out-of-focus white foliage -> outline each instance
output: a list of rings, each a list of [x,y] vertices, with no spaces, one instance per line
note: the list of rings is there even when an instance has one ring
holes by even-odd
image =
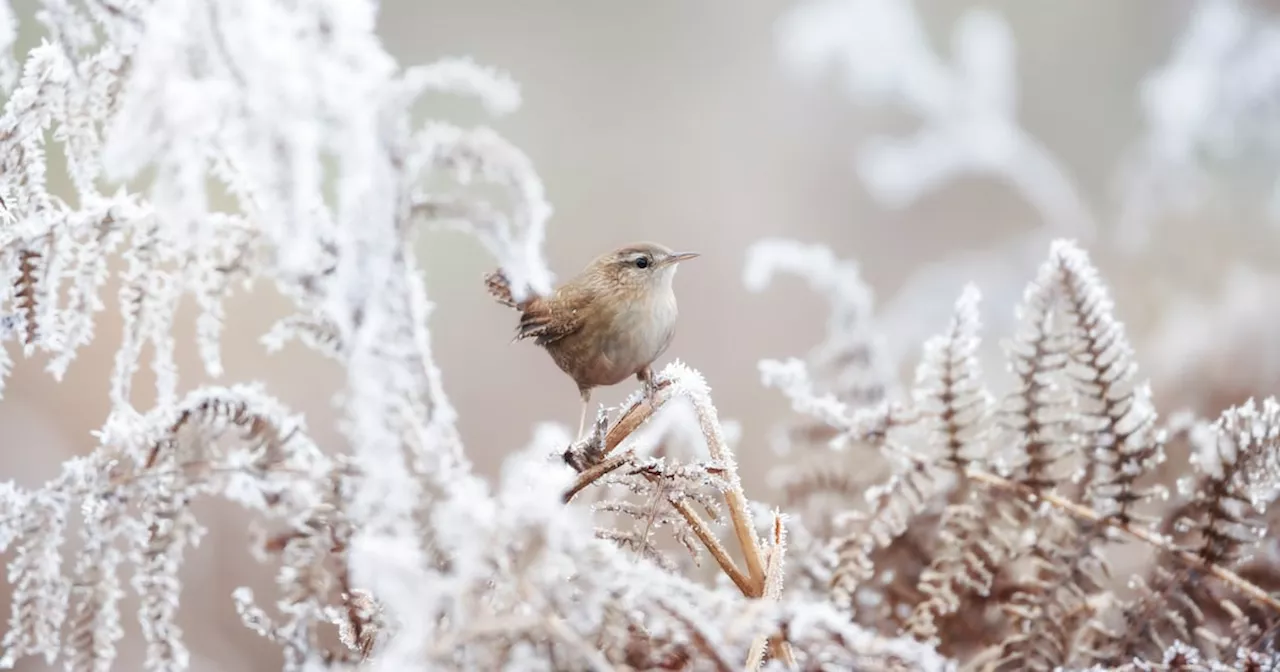
[[[823,372],[827,378],[817,382],[830,394],[847,404],[862,405],[875,404],[893,393],[891,386],[895,377],[891,362],[885,355],[887,346],[882,337],[874,311],[874,295],[863,281],[856,262],[839,259],[824,245],[777,238],[766,238],[755,242],[747,251],[743,276],[744,285],[750,291],[759,292],[769,287],[779,274],[790,274],[804,280],[812,290],[824,296],[830,307],[824,340],[811,351],[806,359],[809,370]],[[761,364],[762,371],[772,371],[782,374],[787,365],[765,359]],[[791,376],[778,377],[779,382]]]
[[[1013,35],[1003,17],[986,9],[970,8],[961,15],[952,34],[952,58],[950,63],[932,51],[913,4],[902,0],[809,0],[785,14],[778,24],[780,58],[797,73],[811,79],[831,65],[839,66],[848,95],[858,103],[896,105],[921,121],[921,128],[912,138],[875,137],[857,151],[859,173],[873,194],[889,207],[904,207],[962,173],[990,174],[1008,183],[1034,206],[1058,235],[1086,236],[1094,231],[1094,219],[1069,178],[1052,155],[1017,123]]]
[[[934,49],[922,20],[923,4],[890,0],[808,0],[784,13],[777,23],[777,55],[790,71],[808,82],[832,71],[852,102],[862,107],[889,107],[922,124],[913,136],[902,138],[873,134],[852,147],[861,181],[885,208],[901,209],[965,173],[994,174],[1039,212],[1041,224],[996,241],[924,261],[880,310],[879,323],[901,343],[919,342],[933,330],[924,316],[941,312],[952,287],[974,281],[988,299],[982,318],[994,333],[1009,333],[1015,326],[1008,313],[991,308],[1011,304],[1050,239],[1063,233],[1088,241],[1094,229],[1126,251],[1139,252],[1153,242],[1151,229],[1175,217],[1212,216],[1219,221],[1197,236],[1229,236],[1232,225],[1253,226],[1258,217],[1219,206],[1236,202],[1266,206],[1272,219],[1280,222],[1280,174],[1275,171],[1280,145],[1274,101],[1280,86],[1280,23],[1272,8],[1254,0],[1201,0],[1175,7],[1182,22],[1164,61],[1135,83],[1134,109],[1145,123],[1140,136],[1116,155],[1115,198],[1104,213],[1086,203],[1061,160],[1017,123],[1014,37],[1004,19],[992,10],[967,2],[950,28],[950,54]],[[1151,266],[1159,266],[1167,248],[1153,249]],[[898,363],[907,353],[892,349],[885,354]],[[1046,73],[1026,72],[1023,77],[1041,77]]]
[[[9,91],[17,78],[18,68],[13,52],[13,46],[17,38],[17,21],[8,0],[0,0],[0,90]]]
[[[1261,175],[1267,182],[1256,187],[1269,203],[1272,218],[1280,222],[1280,195],[1274,163],[1280,156],[1280,144],[1274,100],[1280,92],[1280,20],[1248,0],[1198,0],[1164,63],[1143,79],[1138,100],[1146,123],[1145,132],[1122,163],[1118,184],[1123,201],[1117,224],[1120,242],[1133,248],[1147,241],[1153,220],[1170,213],[1185,213],[1204,203],[1211,191],[1228,177],[1242,177],[1242,172],[1230,170],[1230,162],[1242,161],[1244,171],[1257,171],[1259,166],[1270,166]]]
[[[901,344],[920,342],[936,328],[925,316],[944,310],[954,287],[971,281],[988,297],[987,306],[1004,306],[1016,301],[1019,288],[1052,237],[1066,235],[1087,240],[1093,236],[1098,222],[1067,172],[1054,155],[1019,124],[1016,113],[1017,94],[1014,39],[1005,18],[990,10],[975,7],[964,10],[953,29],[950,60],[933,51],[913,2],[903,0],[808,0],[784,14],[777,24],[779,57],[793,73],[810,81],[834,68],[853,103],[866,106],[894,106],[921,123],[915,134],[905,138],[875,135],[854,149],[859,176],[872,195],[888,208],[904,208],[962,174],[988,175],[1005,183],[1037,210],[1043,223],[996,246],[953,255],[918,269],[880,312],[880,326]],[[1012,328],[1007,312],[988,311],[982,318],[997,333]],[[886,353],[895,364],[909,353],[904,347]]]
[[[1221,282],[1221,287],[1206,297],[1179,297],[1171,301],[1157,325],[1156,335],[1145,349],[1154,377],[1169,380],[1194,379],[1210,389],[1270,389],[1280,371],[1280,353],[1270,346],[1280,338],[1280,323],[1271,312],[1257,310],[1280,291],[1280,278],[1277,274],[1245,266],[1231,268]],[[1180,403],[1189,403],[1194,396],[1192,389],[1178,395]]]

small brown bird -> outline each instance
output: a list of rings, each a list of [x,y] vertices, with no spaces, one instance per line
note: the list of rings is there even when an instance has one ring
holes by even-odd
[[[577,437],[581,439],[592,390],[596,387],[614,385],[634,375],[643,383],[649,395],[654,392],[651,364],[668,348],[674,334],[678,311],[672,284],[679,262],[699,256],[698,252],[676,253],[657,243],[634,243],[597,257],[580,273],[547,296],[534,297],[518,303],[513,300],[508,281],[500,270],[485,275],[486,288],[498,301],[521,312],[515,340],[531,338],[548,352],[557,365],[576,382],[583,402]]]

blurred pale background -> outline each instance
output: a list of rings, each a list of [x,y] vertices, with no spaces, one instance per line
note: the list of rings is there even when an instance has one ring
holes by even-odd
[[[868,193],[854,167],[854,152],[870,135],[909,133],[917,123],[894,107],[862,105],[846,96],[838,69],[807,83],[787,73],[780,60],[775,24],[792,3],[712,0],[694,3],[385,1],[381,29],[388,48],[404,65],[459,54],[509,71],[522,87],[524,107],[493,125],[531,155],[555,209],[545,251],[557,276],[564,279],[604,249],[643,238],[703,253],[676,278],[682,314],[679,333],[663,363],[678,357],[706,374],[722,417],[740,421],[745,432],[739,460],[761,499],[766,433],[788,410],[778,394],[760,387],[755,363],[761,358],[803,354],[823,333],[824,304],[795,281],[754,296],[741,287],[746,246],[765,235],[828,243],[840,256],[855,258],[883,302],[921,267],[1043,228],[1039,214],[1000,180],[965,174],[902,209],[887,209]],[[1006,0],[983,4],[1007,18],[1016,42],[1017,120],[1057,158],[1107,232],[1114,218],[1116,162],[1144,128],[1136,88],[1145,75],[1165,61],[1193,6],[1181,0],[1037,2]],[[461,235],[435,232],[423,242],[429,289],[438,305],[430,320],[435,349],[471,457],[489,473],[508,452],[526,443],[537,421],[577,422],[578,394],[545,354],[527,344],[509,344],[515,316],[486,297],[479,279],[492,261],[474,241]],[[1129,257],[1090,245],[1139,347],[1169,354],[1150,369],[1163,399],[1184,404],[1186,353],[1158,326],[1183,294],[1213,300],[1240,262],[1271,272],[1271,230],[1247,213],[1219,219],[1197,214],[1158,224],[1155,242]],[[94,344],[83,352],[62,385],[42,373],[40,362],[19,363],[0,402],[0,476],[31,486],[54,474],[61,459],[92,449],[91,431],[105,418],[107,378],[120,334],[112,282]],[[270,648],[242,629],[232,609],[229,592],[240,584],[262,585],[271,576],[245,553],[244,519],[236,512],[211,506],[210,535],[186,566],[184,620],[196,670],[278,670]],[[331,365],[297,348],[270,357],[256,341],[283,307],[269,291],[232,300],[224,347],[228,382],[258,380],[303,413],[321,444],[341,448],[330,418],[338,376]],[[970,1],[934,0],[916,3],[934,48],[948,58],[953,23]],[[185,388],[200,382],[189,306],[179,329]],[[913,318],[941,330],[958,284]],[[1272,382],[1223,380],[1230,402]],[[39,39],[24,3],[16,3],[24,22],[19,49]],[[596,400],[613,405],[633,389],[629,384],[599,393]],[[1236,311],[1245,316],[1264,309],[1257,292]],[[472,122],[471,109],[450,106],[450,118]],[[121,670],[137,663],[136,650],[121,661]],[[1228,343],[1215,356],[1238,356]],[[996,304],[992,310],[1011,315],[1012,305]]]

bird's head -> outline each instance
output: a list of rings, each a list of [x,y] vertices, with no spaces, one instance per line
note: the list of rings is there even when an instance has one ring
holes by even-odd
[[[592,264],[592,271],[608,278],[609,282],[620,288],[669,287],[680,262],[698,257],[699,253],[689,252],[674,252],[669,248],[658,243],[642,242],[627,245],[600,256]]]

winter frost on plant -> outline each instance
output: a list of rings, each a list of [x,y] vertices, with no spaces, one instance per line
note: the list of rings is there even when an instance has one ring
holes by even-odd
[[[720,560],[743,584],[734,590],[694,581],[657,556],[634,557],[647,537],[598,531],[589,507],[565,504],[587,482],[570,464],[602,477],[603,442],[569,448],[564,432],[548,430],[509,462],[494,488],[472,473],[430,346],[430,301],[413,250],[419,231],[433,224],[468,230],[498,259],[518,298],[552,288],[540,245],[552,210],[530,158],[489,127],[463,127],[438,118],[416,123],[409,112],[425,93],[445,93],[477,99],[491,114],[511,113],[521,102],[516,84],[501,72],[461,58],[404,67],[385,52],[374,32],[377,4],[357,0],[49,1],[36,14],[44,40],[21,58],[20,76],[3,78],[9,94],[0,124],[0,267],[6,356],[35,357],[61,378],[83,346],[96,338],[120,339],[96,448],[37,489],[5,485],[2,545],[9,549],[14,598],[0,662],[9,665],[33,657],[74,670],[114,669],[118,644],[128,631],[143,637],[148,670],[182,670],[192,662],[180,626],[183,559],[198,550],[204,528],[190,506],[201,497],[224,497],[257,513],[260,542],[254,552],[279,568],[273,595],[241,589],[226,598],[248,627],[281,647],[286,669],[520,669],[654,667],[682,660],[697,668],[820,655],[836,660],[911,659],[937,668],[943,659],[923,648],[862,633],[819,602],[792,617],[779,606],[786,531],[780,514],[759,534],[705,381],[680,365],[663,374],[672,397],[693,400],[692,428],[711,452],[688,465],[628,448],[611,477],[647,489],[653,515],[685,515],[683,538]],[[207,374],[221,377],[222,302],[231,291],[255,283],[267,283],[290,300],[291,310],[262,337],[268,349],[298,339],[345,369],[341,424],[346,445],[320,446],[309,436],[307,423],[256,380],[192,388],[175,365],[175,308],[190,296],[198,307],[197,342]],[[689,507],[723,497],[746,569],[724,551],[722,525]],[[124,317],[120,334],[95,334],[95,318],[109,304]],[[71,189],[50,188],[47,158],[65,158]],[[6,4],[0,34],[6,54],[16,31]],[[102,295],[114,267],[121,287],[116,298]],[[214,208],[214,189],[234,198],[231,209]],[[136,614],[122,613],[126,592],[140,598]],[[568,448],[582,459],[546,462]],[[618,501],[617,514],[641,511]]]
[[[1246,563],[1265,563],[1261,526],[1280,479],[1273,451],[1280,427],[1274,399],[1228,409],[1214,422],[1184,419],[1161,426],[1103,282],[1084,249],[1064,239],[1037,250],[1041,267],[1012,311],[1021,326],[1009,349],[1013,389],[991,386],[978,363],[980,290],[966,286],[923,347],[915,381],[894,381],[857,266],[816,244],[769,238],[751,249],[744,277],[750,290],[763,292],[778,274],[798,274],[831,299],[826,339],[806,357],[762,361],[762,379],[790,400],[798,419],[777,435],[787,454],[764,459],[784,492],[771,500],[744,488],[737,445],[714,401],[715,384],[686,362],[670,362],[655,377],[656,392],[601,411],[589,435],[575,443],[562,425],[539,425],[491,484],[473,471],[431,345],[432,306],[414,250],[424,227],[468,230],[499,263],[517,299],[553,287],[540,247],[553,211],[531,158],[492,129],[410,114],[431,93],[471,98],[493,115],[515,112],[521,96],[508,75],[462,57],[406,67],[386,53],[374,31],[378,5],[357,0],[42,0],[36,19],[43,41],[12,61],[13,13],[0,3],[0,82],[8,93],[0,125],[0,389],[14,357],[39,362],[60,380],[87,343],[108,338],[117,353],[106,385],[110,407],[86,450],[38,488],[0,483],[0,535],[13,595],[0,646],[0,668],[33,663],[76,671],[118,669],[121,641],[140,637],[147,671],[189,670],[193,657],[182,628],[184,565],[207,533],[194,505],[215,497],[251,511],[255,541],[244,553],[275,570],[271,590],[235,589],[222,606],[280,651],[284,670],[636,670],[837,669],[952,670],[961,665],[1034,669],[1165,664],[1271,665],[1278,603]],[[973,14],[962,29],[960,66],[950,70],[909,49],[868,75],[872,91],[903,83],[942,144],[932,178],[975,168],[1022,180],[1025,161],[1052,183],[1058,173],[1009,115],[1008,32],[993,14]],[[255,283],[285,296],[289,310],[260,337],[268,351],[295,339],[341,366],[340,437],[326,446],[264,380],[226,380],[221,354],[225,298]],[[1163,492],[1144,483],[1175,442],[1195,446],[1196,472],[1154,522],[1135,511]],[[903,178],[902,160],[938,149],[912,141],[884,145],[867,160],[881,187],[903,199],[928,186]],[[1122,543],[1150,548],[1153,558],[1129,595],[1106,583],[1100,550]],[[194,336],[210,385],[193,385],[175,361],[177,306],[189,299],[198,308]],[[1027,192],[1066,227],[1084,223],[1070,189],[1036,181]],[[122,316],[119,333],[98,333],[96,315],[108,309]],[[880,15],[910,29],[910,14],[882,3]],[[50,165],[66,163],[69,187],[50,187]],[[934,100],[933,79],[951,93]]]

